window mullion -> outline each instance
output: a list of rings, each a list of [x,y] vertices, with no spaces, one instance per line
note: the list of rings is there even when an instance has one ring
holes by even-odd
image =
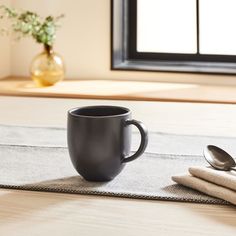
[[[200,39],[199,34],[200,36],[200,31],[199,16],[199,0],[196,0],[196,22],[197,26],[196,24],[197,35],[196,33],[197,39],[197,54],[200,54]]]

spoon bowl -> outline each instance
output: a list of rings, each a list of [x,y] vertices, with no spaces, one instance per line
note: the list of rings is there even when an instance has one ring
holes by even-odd
[[[232,156],[222,149],[216,146],[212,145],[208,145],[204,150],[204,156],[208,163],[214,168],[220,170],[228,171],[233,169],[234,171],[235,169],[236,163]]]

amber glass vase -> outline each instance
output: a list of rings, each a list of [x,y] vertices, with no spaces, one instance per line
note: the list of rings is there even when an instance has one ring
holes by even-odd
[[[39,87],[51,86],[60,81],[64,79],[65,73],[65,67],[64,62],[61,56],[54,52],[53,48],[51,46],[45,45],[44,46],[44,51],[36,56],[32,61],[30,69],[31,78],[35,81],[36,85]]]

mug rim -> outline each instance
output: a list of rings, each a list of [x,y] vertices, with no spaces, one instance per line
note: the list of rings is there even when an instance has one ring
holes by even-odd
[[[68,114],[72,117],[77,118],[89,118],[94,119],[94,118],[98,119],[105,118],[113,118],[120,117],[131,114],[131,112],[129,108],[124,107],[120,106],[106,105],[95,105],[93,106],[87,106],[71,108],[72,109],[68,110]],[[73,112],[77,110],[88,109],[92,109],[94,108],[115,108],[120,109],[126,111],[125,113],[113,115],[108,115],[100,116],[92,115],[94,116],[86,115],[74,114]]]

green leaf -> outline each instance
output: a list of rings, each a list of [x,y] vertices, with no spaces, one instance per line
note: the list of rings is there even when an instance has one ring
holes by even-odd
[[[0,20],[5,18],[10,20],[12,24],[11,25],[10,27],[13,33],[16,33],[18,38],[25,36],[31,36],[34,40],[35,38],[36,42],[45,44],[49,46],[53,44],[56,37],[56,32],[59,27],[57,23],[57,21],[63,17],[64,17],[64,13],[56,17],[50,15],[48,16],[44,19],[37,14],[37,13],[29,11],[19,11],[13,8],[10,8],[6,6],[2,5],[1,7],[0,5]],[[0,32],[4,31],[0,29]]]

